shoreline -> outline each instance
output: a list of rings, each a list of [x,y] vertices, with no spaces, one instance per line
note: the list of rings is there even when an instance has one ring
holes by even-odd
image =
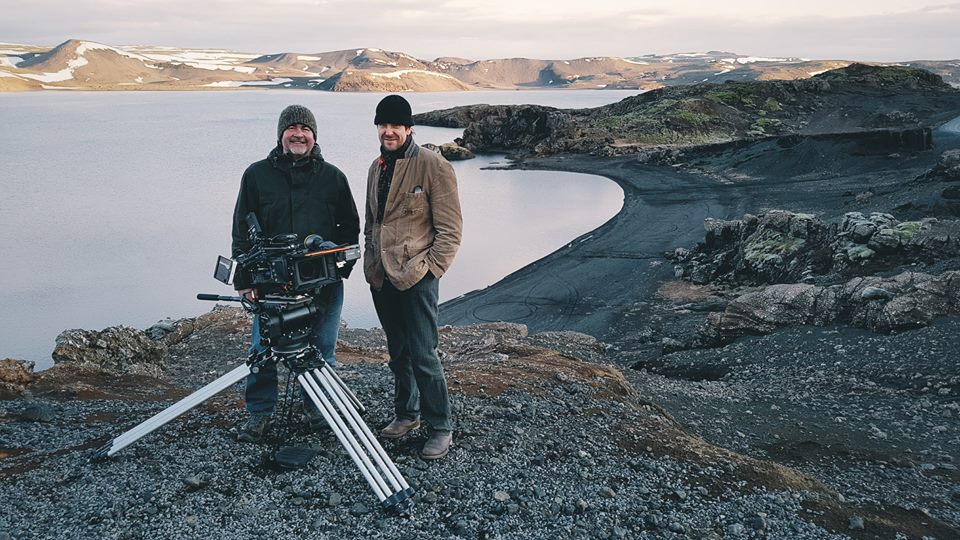
[[[527,324],[531,331],[577,330],[642,356],[656,355],[650,343],[628,337],[650,323],[650,305],[663,300],[657,296],[659,286],[673,280],[673,267],[663,255],[677,248],[691,248],[704,237],[703,219],[734,219],[771,209],[784,209],[822,215],[827,219],[840,217],[844,212],[860,210],[853,196],[867,188],[898,190],[905,178],[912,179],[932,167],[944,150],[960,146],[960,118],[954,118],[934,130],[934,148],[892,160],[888,156],[850,155],[855,140],[847,146],[809,137],[810,148],[780,149],[775,140],[760,141],[746,147],[684,159],[695,170],[641,163],[636,156],[606,157],[563,155],[515,160],[514,166],[521,169],[596,174],[617,183],[624,192],[624,208],[603,225],[571,240],[562,248],[509,274],[497,283],[440,304],[440,324],[458,325],[502,321]],[[842,161],[842,167],[833,169],[809,163],[809,154],[818,154],[825,162]],[[807,160],[809,170],[797,170],[797,160]],[[728,171],[734,181],[721,177]]]

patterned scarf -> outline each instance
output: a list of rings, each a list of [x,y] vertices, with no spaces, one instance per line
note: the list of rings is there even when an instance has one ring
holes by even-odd
[[[402,158],[413,141],[412,136],[409,136],[403,146],[393,151],[388,151],[381,146],[381,156],[379,160],[380,169],[377,194],[378,208],[376,222],[382,223],[388,196],[397,159]]]

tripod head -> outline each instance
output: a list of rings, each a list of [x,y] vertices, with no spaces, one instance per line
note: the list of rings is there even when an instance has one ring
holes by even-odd
[[[250,364],[254,366],[261,364],[274,355],[279,355],[290,363],[297,361],[298,353],[308,348],[312,329],[322,314],[322,310],[315,305],[313,296],[301,295],[292,297],[286,296],[270,296],[252,302],[243,297],[208,294],[201,293],[196,296],[200,300],[235,302],[241,303],[244,308],[258,317],[261,342],[268,353],[251,356]]]

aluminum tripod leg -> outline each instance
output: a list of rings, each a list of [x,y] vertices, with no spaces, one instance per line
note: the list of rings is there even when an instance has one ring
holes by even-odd
[[[247,376],[250,372],[249,366],[244,363],[205,386],[128,431],[117,437],[107,444],[99,449],[92,459],[96,460],[110,457],[120,450],[136,441],[222,391]]]
[[[392,461],[361,417],[356,409],[348,406],[349,402],[343,391],[348,389],[330,366],[326,365],[312,371],[315,377],[332,396],[339,405],[342,411],[349,413],[346,417],[355,431],[362,436],[360,440],[365,441],[365,446],[391,481],[397,491],[410,490],[409,486]]]
[[[328,366],[298,375],[298,381],[321,413],[384,507],[402,514],[407,512],[410,502],[411,490],[383,449],[372,435],[369,429],[359,418],[359,414],[351,401],[345,397],[343,387],[336,383],[329,374],[325,375],[321,370],[332,371]],[[388,481],[394,488],[387,486]],[[377,465],[371,461],[371,456]]]
[[[337,373],[336,370],[331,368],[328,364],[324,364],[323,368],[328,368],[326,371],[331,374],[336,381],[337,385],[346,392],[353,405],[361,414],[365,412],[365,408],[356,396],[344,382]]]

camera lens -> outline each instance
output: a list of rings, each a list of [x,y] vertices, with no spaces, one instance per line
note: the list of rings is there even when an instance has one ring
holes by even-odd
[[[323,266],[320,261],[306,260],[298,262],[298,271],[301,281],[308,282],[324,277],[323,270]]]

